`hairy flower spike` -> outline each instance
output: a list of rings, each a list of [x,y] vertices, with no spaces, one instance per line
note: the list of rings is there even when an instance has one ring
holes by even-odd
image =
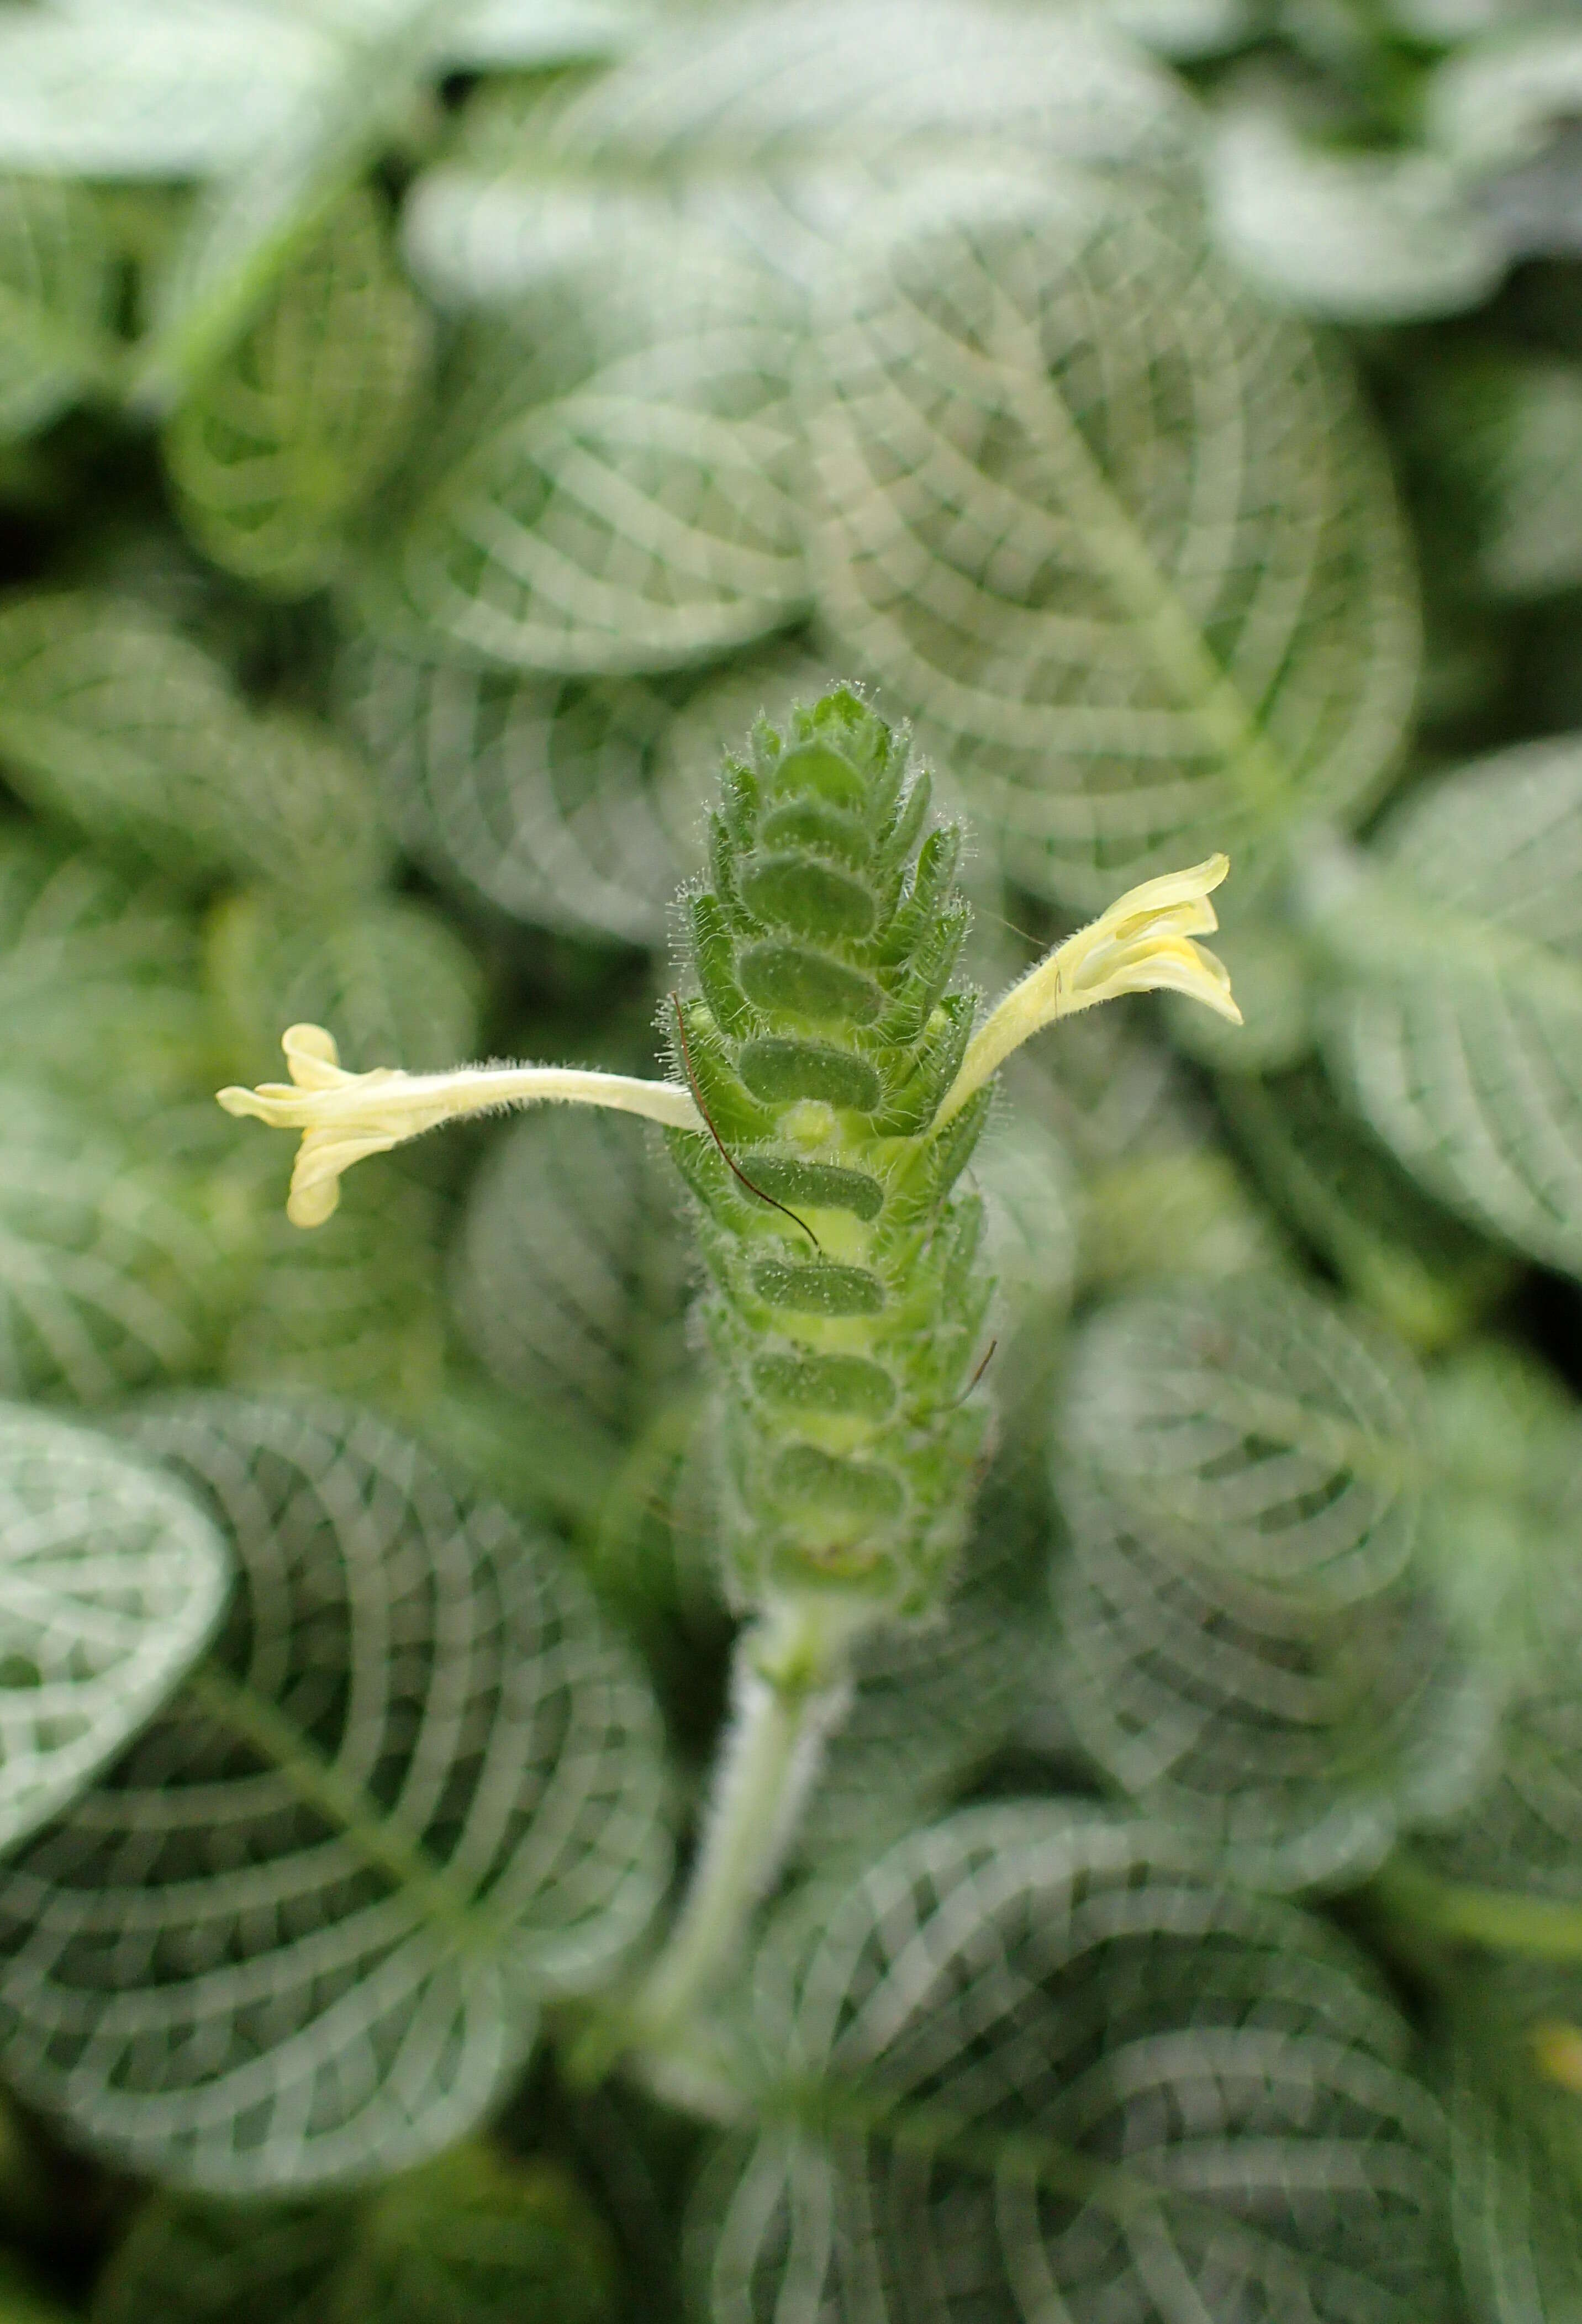
[[[961,834],[930,823],[930,779],[899,736],[849,687],[791,712],[783,734],[759,721],[745,758],[727,761],[710,832],[709,880],[689,898],[686,993],[670,996],[676,1077],[662,1083],[548,1066],[474,1066],[442,1074],[344,1071],[328,1031],[297,1025],[282,1037],[291,1082],[219,1093],[227,1110],[302,1132],[287,1213],[303,1227],[329,1218],[346,1167],[455,1117],[541,1100],[603,1104],[660,1121],[694,1197],[711,1286],[703,1318],[717,1371],[713,1406],[723,1561],[738,1601],[842,1634],[881,1617],[921,1615],[938,1603],[963,1533],[988,1425],[982,1328],[992,1286],[977,1267],[982,1205],[955,1190],[985,1119],[992,1075],[1008,1054],[1046,1023],[1117,994],[1162,987],[1188,993],[1239,1022],[1225,968],[1192,939],[1217,925],[1208,896],[1228,870],[1224,856],[1135,888],[1020,982],[973,1035],[976,997],[954,976],[971,915],[955,882]]]
[[[989,1406],[974,1389],[990,1285],[973,1264],[982,1226],[978,1199],[953,1192],[983,1120],[986,1099],[943,1136],[935,1120],[967,1046],[976,997],[952,981],[969,917],[953,880],[960,835],[928,827],[930,781],[900,738],[848,688],[792,712],[783,734],[760,722],[746,761],[731,764],[711,835],[711,881],[690,903],[690,997],[680,1003],[677,1054],[729,1157],[706,1136],[672,1132],[669,1143],[696,1196],[711,1287],[704,1321],[717,1370],[714,1410],[724,1553],[733,1590],[744,1604],[832,1594],[878,1612],[921,1613],[936,1601],[965,1526]]]

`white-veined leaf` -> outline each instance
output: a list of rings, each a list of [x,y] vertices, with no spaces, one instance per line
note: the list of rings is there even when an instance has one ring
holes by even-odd
[[[791,12],[765,4],[740,7],[698,25],[677,25],[578,94],[560,116],[554,152],[601,153],[662,173],[695,156],[710,166],[729,156],[744,170],[819,154],[911,146],[931,163],[967,154],[1001,155],[1010,144],[1096,163],[1145,163],[1183,151],[1189,128],[1175,85],[1122,40],[1108,36],[1094,20],[1059,9],[1023,16],[953,0],[816,0]]]
[[[690,1274],[669,1167],[653,1152],[641,1125],[589,1109],[544,1108],[518,1122],[495,1143],[472,1184],[450,1267],[450,1301],[461,1333],[495,1379],[527,1404],[564,1409],[576,1423],[622,1445],[634,1439],[675,1392],[686,1361],[682,1326]]]
[[[1273,301],[1317,317],[1356,325],[1409,321],[1460,312],[1484,302],[1499,285],[1510,263],[1503,238],[1457,171],[1440,155],[1406,151],[1383,153],[1327,150],[1304,143],[1273,106],[1232,107],[1218,122],[1210,149],[1209,191],[1215,233],[1226,254]]]
[[[1457,2250],[1476,2324],[1582,2324],[1582,2136],[1577,2086],[1547,2080],[1539,2070],[1533,2045],[1502,2011],[1491,2024],[1486,1981],[1480,1978],[1456,1996],[1449,2105],[1453,2218]],[[1565,2016],[1546,2023],[1550,2040],[1571,2036],[1582,2058],[1582,2033]],[[1574,2016],[1581,2001],[1573,1974],[1566,1999]]]
[[[1499,1534],[1478,1545],[1486,1567],[1497,1559],[1503,1572],[1485,1572],[1468,1590],[1470,1609],[1483,1617],[1490,1660],[1501,1665],[1510,1685],[1496,1778],[1466,1815],[1418,1843],[1418,1853],[1437,1876],[1474,1887],[1582,1903],[1582,1596],[1574,1546],[1582,1509],[1582,1443],[1573,1424],[1568,1433],[1569,1474],[1560,1480],[1544,1478],[1540,1446],[1528,1440],[1521,1490],[1497,1494],[1492,1479],[1470,1480],[1452,1452],[1442,1455],[1446,1507],[1428,1510],[1441,1558],[1466,1556],[1457,1517],[1476,1515],[1457,1506],[1482,1482],[1481,1508],[1494,1501]],[[1465,1465],[1465,1436],[1457,1447]]]
[[[453,356],[452,417],[411,482],[410,502],[362,591],[371,626],[417,650],[480,664],[587,675],[656,669],[708,659],[789,624],[805,607],[800,443],[788,386],[798,345],[793,302],[769,275],[701,231],[675,226],[609,236],[593,261],[544,281],[502,321],[472,325]]]
[[[1226,1075],[1220,1084],[1220,1102],[1231,1131],[1273,1207],[1331,1268],[1353,1298],[1372,1310],[1414,1349],[1429,1353],[1461,1339],[1511,1286],[1510,1259],[1423,1194],[1379,1146],[1337,1106],[1332,1088],[1316,1066],[1264,1079]]]
[[[9,1848],[64,1809],[168,1698],[202,1651],[221,1611],[229,1580],[228,1562],[218,1532],[190,1499],[152,1466],[97,1434],[14,1405],[0,1411],[0,1847]]]
[[[1134,1285],[1155,1286],[1161,1278],[1202,1279],[1217,1283],[1250,1274],[1267,1276],[1286,1265],[1288,1255],[1271,1220],[1229,1156],[1212,1143],[1204,1141],[1117,1162],[1093,1174],[1084,1190],[1079,1278],[1085,1290],[1108,1297]]]
[[[85,390],[103,385],[110,362],[113,282],[110,244],[98,212],[89,194],[71,184],[0,175],[0,438],[20,437],[44,425]],[[0,73],[4,72],[4,37],[0,34]]]
[[[97,853],[48,837],[34,827],[15,826],[0,835],[0,1070],[69,1088],[124,1121],[144,1120],[172,1102],[213,1087],[216,1050],[210,1011],[197,984],[197,927],[179,898],[156,881],[127,881]]]
[[[1531,14],[1529,0],[1388,0],[1386,12],[1391,22],[1407,34],[1432,45],[1448,47],[1526,18]]]
[[[1089,11],[1069,8],[1020,15],[958,0],[800,0],[798,7],[745,5],[666,28],[606,75],[571,89],[481,90],[469,106],[457,147],[417,180],[406,209],[406,250],[418,275],[445,304],[497,304],[534,289],[550,268],[636,230],[702,224],[803,293],[818,290],[841,259],[854,217],[888,184],[952,163],[1000,162],[1010,148],[1096,163],[1153,163],[1185,152],[1188,119],[1177,88]]]
[[[1102,1496],[1067,1482],[1064,1497],[1073,1545],[1053,1576],[1060,1641],[1044,1681],[1085,1751],[1142,1812],[1195,1838],[1233,1880],[1272,1891],[1353,1884],[1378,1867],[1403,1829],[1460,1809],[1485,1775],[1497,1726],[1498,1679],[1457,1635],[1429,1582],[1409,1581],[1335,1609],[1317,1609],[1171,1551]]]
[[[334,46],[306,12],[260,7],[237,0],[74,0],[69,5],[23,5],[10,0],[0,14],[0,168],[69,177],[121,180],[185,179],[235,166],[262,140],[283,131],[333,57]]]
[[[1254,36],[1258,19],[1247,0],[1087,0],[1091,14],[1170,60],[1189,61],[1235,50]]]
[[[540,70],[569,63],[598,60],[623,53],[652,32],[657,14],[652,0],[466,0],[450,19],[436,27],[436,53],[449,69],[491,72]]]
[[[407,124],[433,61],[436,30],[454,10],[454,0],[384,0],[365,24],[352,26],[274,134],[252,146],[241,164],[205,189],[154,289],[153,322],[139,368],[136,394],[152,409],[166,408],[217,362],[266,302],[280,275],[312,241],[382,147]]]
[[[1050,1125],[1034,1115],[1013,1116],[1007,1121],[993,1123],[972,1164],[973,1179],[985,1200],[985,1266],[997,1278],[999,1307],[1013,1332],[1025,1323],[1045,1331],[1059,1323],[1069,1305],[1078,1270],[1082,1202],[1069,1153]]]
[[[1474,528],[1473,561],[1476,577],[1494,597],[1523,603],[1582,583],[1582,366],[1545,356],[1483,356],[1457,364],[1439,363],[1422,377],[1413,398],[1413,433],[1431,466],[1432,480],[1446,477],[1464,505],[1454,513]]]
[[[165,429],[164,454],[185,523],[213,561],[273,594],[299,596],[336,579],[346,558],[346,531],[401,454],[412,420],[430,343],[427,317],[392,263],[382,207],[369,189],[358,186],[334,209],[318,236],[279,277],[266,305],[240,339],[205,374]]]
[[[444,662],[422,661],[364,640],[346,655],[342,675],[347,713],[380,779],[387,811],[407,850],[441,880],[533,924],[650,945],[661,941],[685,869],[654,798],[652,755],[673,715],[666,688],[642,680],[539,678],[484,672]]]
[[[1337,1613],[1381,1591],[1404,1575],[1416,1541],[1424,1423],[1420,1385],[1404,1351],[1286,1277],[1250,1275],[1221,1285],[1197,1284],[1128,1296],[1093,1316],[1072,1351],[1063,1434],[1069,1456],[1090,1473],[1106,1499],[1153,1547],[1199,1563],[1208,1575],[1289,1600],[1293,1612]]]
[[[1480,189],[1481,198],[1496,223],[1513,261],[1530,257],[1569,259],[1582,244],[1582,128],[1576,118],[1561,114],[1552,136],[1533,158],[1485,181]]]
[[[258,1187],[253,1198],[260,1231],[259,1262],[245,1305],[239,1307],[223,1349],[219,1370],[228,1384],[254,1389],[300,1388],[372,1402],[420,1428],[442,1388],[446,1335],[438,1245],[439,1227],[437,1197],[382,1157],[372,1157],[347,1178],[333,1221],[324,1231],[305,1234],[286,1219],[284,1209],[287,1156],[279,1157],[273,1185]]]
[[[307,1021],[329,1029],[348,1071],[393,1065],[415,1073],[443,1071],[475,1056],[483,990],[479,968],[460,938],[434,908],[412,897],[371,897],[327,913],[321,903],[262,886],[227,897],[213,909],[208,925],[207,978],[220,1012],[237,1079],[279,1078],[281,1036],[288,1026]]]
[[[1522,1702],[1536,1678],[1541,1691],[1561,1681],[1573,1635],[1582,1653],[1582,1605],[1576,1604],[1569,1544],[1582,1504],[1582,1425],[1573,1396],[1544,1365],[1509,1340],[1481,1338],[1442,1359],[1429,1371],[1429,1476],[1423,1514],[1424,1544],[1466,1635],[1477,1637],[1485,1657],[1515,1690],[1514,1759],[1522,1757]]]
[[[219,665],[195,644],[128,599],[80,592],[17,595],[0,610],[0,760],[14,787],[42,812],[66,817],[106,851],[120,848],[174,876],[203,882],[224,872],[275,877],[297,886],[356,887],[379,876],[388,855],[366,772],[325,728],[291,711],[250,714]]]
[[[694,2235],[701,2293],[715,2324],[884,2324],[914,2315],[920,2282],[939,2319],[1121,2317],[1143,2324],[1195,2324],[1244,2314],[1338,2324],[1447,2324],[1454,2310],[1442,2216],[1442,2125],[1430,2098],[1410,2079],[1410,2034],[1358,1959],[1328,1930],[1288,1907],[1207,1886],[1167,1835],[1049,1803],[969,1811],[898,1844],[843,1893],[821,1888],[766,1941],[754,1976],[753,2024],[767,2090],[790,2089],[781,2121],[732,2141],[705,2181]]]
[[[1487,172],[1529,161],[1543,152],[1558,123],[1582,108],[1582,32],[1559,11],[1551,17],[1491,29],[1485,38],[1468,41],[1439,66],[1422,98],[1424,126],[1430,141],[1466,171]]]
[[[1470,764],[1407,796],[1365,854],[1312,856],[1307,906],[1332,959],[1325,1049],[1344,1093],[1395,1157],[1431,1194],[1498,1238],[1545,1263],[1582,1275],[1582,742],[1568,737],[1522,745]]]
[[[1353,813],[1375,793],[1402,734],[1415,682],[1419,624],[1400,519],[1380,454],[1339,362],[1296,320],[1264,310],[1206,244],[1189,194],[1032,171],[933,184],[928,215],[920,194],[832,284],[808,377],[809,421],[821,496],[811,547],[820,613],[841,654],[882,681],[951,769],[1015,878],[1079,909],[1107,903],[1118,884],[1223,845],[1246,880],[1296,816]]]
[[[0,2043],[12,2082],[98,2151],[171,2182],[236,2195],[355,2181],[425,2160],[469,2130],[527,2052],[543,1997],[598,1983],[642,1931],[664,1878],[656,1722],[652,1699],[571,1570],[495,1508],[462,1505],[418,1449],[353,1408],[207,1397],[153,1408],[124,1424],[133,1443],[168,1463],[231,1533],[239,1570],[231,1611],[208,1661],[106,1780],[14,1858],[0,1879]]]
[[[1312,963],[1301,935],[1282,913],[1256,909],[1234,916],[1215,936],[1214,950],[1227,968],[1243,1020],[1239,1026],[1176,994],[1164,995],[1164,1018],[1171,1040],[1196,1060],[1228,1075],[1253,1076],[1282,1072],[1309,1056],[1316,1043],[1311,991]]]
[[[42,1395],[92,1406],[116,1401],[132,1388],[189,1377],[202,1369],[214,1331],[241,1290],[236,1255],[206,1215],[200,1191],[179,1168],[148,1157],[114,1128],[106,1114],[42,1084],[10,1080],[0,1095],[0,1395]]]
[[[1058,1038],[1031,1043],[1007,1062],[1002,1085],[1010,1102],[1047,1123],[1074,1160],[1084,1181],[1130,1160],[1189,1153],[1202,1147],[1212,1132],[1212,1117],[1179,1059],[1142,1019],[1142,1011],[1095,1008],[1062,1023]],[[1027,964],[1025,954],[1014,963],[1018,973]]]

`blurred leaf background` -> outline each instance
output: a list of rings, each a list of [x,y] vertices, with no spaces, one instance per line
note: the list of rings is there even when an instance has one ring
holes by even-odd
[[[1582,13],[1491,0],[8,0],[0,18],[0,2320],[633,2319],[1269,2318],[1554,2324],[1582,2316]],[[838,675],[911,725],[974,835],[975,976],[992,990],[1131,882],[1226,848],[1223,941],[1245,1029],[1165,1001],[1084,1017],[1018,1061],[976,1168],[992,1214],[1001,1442],[947,1622],[870,1645],[780,1899],[689,2114],[618,2083],[578,2089],[545,2043],[651,1927],[719,1714],[727,1636],[696,1424],[688,1239],[663,1157],[634,1122],[543,1112],[365,1163],[321,1233],[285,1225],[287,1154],[218,1114],[212,1090],[274,1074],[287,1023],[323,1023],[353,1068],[506,1056],[651,1070],[671,928],[723,748]]]

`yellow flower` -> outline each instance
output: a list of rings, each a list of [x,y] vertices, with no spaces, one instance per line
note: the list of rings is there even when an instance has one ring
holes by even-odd
[[[418,1076],[388,1066],[356,1074],[341,1068],[333,1036],[316,1025],[296,1025],[282,1037],[291,1081],[248,1090],[232,1085],[218,1093],[218,1102],[228,1112],[303,1132],[291,1183],[286,1215],[299,1227],[317,1226],[330,1218],[338,1202],[340,1175],[354,1163],[458,1117],[537,1101],[591,1103],[637,1113],[680,1129],[701,1130],[703,1123],[689,1093],[680,1086],[560,1066],[467,1066],[450,1073]]]
[[[1218,853],[1193,868],[1145,881],[1120,897],[1101,917],[1067,939],[1004,996],[974,1037],[936,1121],[941,1125],[958,1112],[1014,1049],[1047,1024],[1119,995],[1155,989],[1169,989],[1198,1001],[1239,1025],[1243,1021],[1223,963],[1191,939],[1218,927],[1209,894],[1229,872],[1228,858]]]

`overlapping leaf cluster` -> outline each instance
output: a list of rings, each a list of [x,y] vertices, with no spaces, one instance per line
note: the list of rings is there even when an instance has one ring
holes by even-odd
[[[1237,0],[5,0],[0,16],[0,2320],[655,2319],[1228,2317],[1534,2324],[1582,2316],[1582,37],[1570,15],[1481,0],[1244,6]],[[654,1942],[720,1708],[729,1629],[840,1469],[963,1551],[945,1615],[867,1636],[782,1880],[695,2054],[578,2089],[581,2029]],[[839,1270],[700,1144],[711,1291],[664,1148],[632,1121],[551,1111],[360,1165],[329,1227],[303,1238],[281,1217],[285,1160],[217,1116],[212,1089],[271,1075],[286,1024],[324,1024],[348,1065],[436,1069],[489,1051],[695,1075],[729,1157],[792,1210],[828,1218],[782,1116],[820,1093],[751,1074],[749,1048],[810,1049],[792,952],[847,979],[820,1043],[878,1093],[840,1153],[850,1230],[918,1327],[908,1348],[841,1347],[845,1400],[805,1425],[813,1339],[735,1259]],[[975,1001],[1126,885],[1219,850],[1240,1032],[1176,1002],[1083,1015],[1018,1058],[938,1178],[951,1231],[895,1218],[909,1071],[939,1098]],[[909,770],[841,846],[772,834],[774,734],[840,678],[911,731]],[[885,821],[921,764],[967,834],[966,933],[934,838]],[[898,908],[935,982],[898,992],[884,942]],[[698,991],[668,958],[680,892],[707,972]],[[723,1411],[701,1397],[706,1329],[740,1390]],[[787,1429],[830,1446],[786,1470]]]

